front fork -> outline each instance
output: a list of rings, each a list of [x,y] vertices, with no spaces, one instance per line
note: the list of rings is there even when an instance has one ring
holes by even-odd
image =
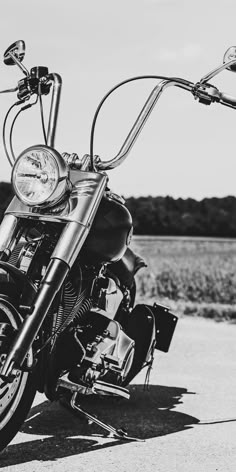
[[[103,174],[88,172],[79,172],[78,170],[71,195],[68,201],[68,214],[60,217],[60,221],[65,223],[63,230],[52,254],[50,262],[43,278],[32,308],[24,320],[18,332],[0,373],[0,377],[10,380],[14,368],[19,369],[22,365],[31,346],[46,316],[52,302],[55,296],[60,289],[64,281],[66,276],[73,265],[87,237],[107,184],[107,176]],[[14,247],[15,241],[19,238],[18,221],[17,217],[29,219],[29,218],[47,220],[53,221],[53,216],[45,214],[45,215],[36,212],[32,213],[31,209],[22,204],[15,198],[8,208],[6,214],[0,227],[0,251],[3,256],[8,257]]]
[[[5,380],[11,381],[14,369],[19,369],[22,365],[31,346],[44,320],[52,302],[63,283],[67,274],[80,251],[88,234],[89,228],[75,222],[69,222],[63,230],[57,245],[53,253],[44,277],[43,277],[40,288],[30,312],[26,317],[23,322],[12,345],[9,353],[0,372],[0,377]],[[0,240],[1,236],[2,225],[0,228]],[[12,234],[17,230],[12,228]]]

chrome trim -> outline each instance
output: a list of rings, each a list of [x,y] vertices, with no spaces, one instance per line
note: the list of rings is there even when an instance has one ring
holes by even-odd
[[[19,156],[15,162],[13,168],[11,177],[11,181],[16,195],[19,199],[21,201],[28,206],[36,208],[39,207],[50,207],[60,200],[68,188],[68,174],[69,170],[63,158],[60,153],[50,147],[46,145],[34,145],[24,150]],[[43,152],[50,155],[53,159],[55,163],[58,173],[57,183],[56,186],[51,194],[47,199],[40,203],[32,202],[27,202],[27,197],[22,196],[18,190],[16,183],[16,175],[18,170],[18,166],[21,159],[25,157],[32,152],[39,153],[39,154]]]
[[[120,396],[129,400],[130,396],[130,391],[125,388],[121,386],[117,385],[109,384],[109,383],[98,380],[96,381],[95,381],[92,387],[92,391],[95,393],[99,394],[112,395]]]
[[[9,55],[17,66],[18,66],[27,77],[29,77],[29,72],[21,61],[24,59],[19,60],[13,53],[10,52],[8,53]]]
[[[82,170],[87,171],[85,170],[89,169],[91,158],[90,160],[90,155],[88,154],[86,154],[82,157],[81,162],[81,166],[80,170]]]
[[[66,226],[63,230],[56,246],[51,257],[54,259],[59,259],[67,263],[67,265],[71,268],[79,253],[88,235],[90,228],[82,225],[81,223],[71,222],[66,225]]]
[[[122,163],[127,157],[137,138],[148,118],[162,93],[167,87],[172,86],[177,86],[186,90],[191,91],[193,90],[194,84],[188,81],[180,79],[173,79],[172,78],[163,80],[156,86],[155,86],[144,105],[140,113],[128,135],[121,148],[117,155],[112,159],[108,161],[102,161],[98,162],[97,167],[100,170],[107,170],[112,169],[116,167]]]
[[[20,66],[21,68],[21,64],[24,59],[25,55],[25,50],[26,50],[25,46],[25,42],[22,40],[18,40],[9,46],[4,53],[3,60],[5,65],[12,65],[16,64]]]
[[[0,226],[0,252],[4,252],[6,250],[11,250],[14,240],[14,238],[17,232],[17,225],[18,221],[16,217],[10,214],[5,215]]]
[[[4,213],[14,215],[20,218],[29,218],[37,220],[57,222],[75,222],[80,223],[85,226],[89,226],[92,220],[105,189],[108,178],[106,175],[92,172],[76,171],[72,177],[74,181],[72,191],[60,214],[55,214],[53,207],[51,210],[49,208],[41,209],[34,207],[30,207],[21,202],[16,196],[15,196]]]
[[[207,82],[213,78],[215,76],[225,69],[229,68],[232,65],[236,65],[236,61],[235,59],[221,65],[213,70],[207,74],[200,80],[200,84],[206,83]]]
[[[8,207],[5,212],[5,215],[9,214],[19,217],[17,218],[22,218],[33,219],[38,221],[61,222],[65,221],[66,219],[59,214],[60,215],[54,214],[53,213],[53,212],[50,213],[49,209],[40,210],[39,208],[35,209],[34,207],[30,207],[25,204],[22,202],[15,196],[10,203]]]
[[[57,383],[57,390],[59,387],[63,388],[68,389],[72,392],[77,392],[84,395],[92,394],[94,393],[91,388],[88,387],[88,386],[77,384],[79,383],[72,382],[72,381],[68,379],[68,374],[69,373],[65,374],[60,378],[59,379]]]
[[[89,170],[90,166],[90,155],[88,154],[86,154],[81,158],[75,153],[70,154],[65,152],[61,154],[63,155],[62,156],[68,166],[71,170],[78,170],[85,171]]]
[[[107,178],[105,175],[88,172],[78,172],[79,179],[75,185],[68,203],[67,213],[62,218],[68,223],[63,230],[59,240],[53,253],[51,258],[57,258],[67,263],[71,268],[80,251],[88,234],[94,217],[97,211],[100,202],[104,193],[107,182]]]
[[[66,152],[64,152],[61,154],[68,167],[71,169],[75,169],[79,170],[81,166],[81,161],[78,155],[75,153],[70,154]]]
[[[54,147],[54,145],[58,115],[60,100],[61,88],[62,84],[62,80],[60,75],[55,73],[52,73],[47,76],[50,81],[52,81],[53,85],[53,91],[52,95],[50,112],[48,125],[47,136],[47,145],[53,147]]]
[[[74,184],[72,192],[69,201],[69,206],[67,216],[66,214],[64,218],[69,221],[75,221],[80,222],[84,225],[90,225],[94,216],[96,212],[101,199],[104,193],[108,179],[108,176],[98,173],[81,171],[77,171],[77,180]]]

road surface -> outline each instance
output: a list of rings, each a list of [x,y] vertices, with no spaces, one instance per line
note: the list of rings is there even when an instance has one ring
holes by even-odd
[[[102,430],[94,425],[88,425],[57,404],[50,404],[43,395],[38,395],[27,421],[9,446],[0,456],[0,467],[9,472],[39,472],[43,471],[70,472],[192,472],[236,472],[236,324],[218,323],[214,321],[188,317],[180,319],[176,331],[169,354],[157,353],[151,376],[149,391],[143,391],[144,373],[139,374],[130,386],[131,400],[104,399],[92,403],[90,398],[86,402],[87,409],[111,424],[125,427],[130,435],[146,440],[142,442],[124,442],[103,436]]]

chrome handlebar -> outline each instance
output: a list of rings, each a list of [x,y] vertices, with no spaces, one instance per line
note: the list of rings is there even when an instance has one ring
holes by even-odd
[[[217,102],[223,105],[236,109],[236,98],[220,92],[216,87],[206,82],[206,78],[212,77],[222,70],[223,70],[230,64],[235,64],[235,60],[229,63],[219,67],[203,78],[199,83],[195,84],[189,81],[177,78],[170,78],[162,81],[153,89],[139,115],[117,155],[113,158],[107,161],[102,161],[97,159],[96,166],[97,170],[108,170],[113,169],[122,163],[127,157],[140,132],[161,95],[166,88],[170,86],[175,86],[190,91],[199,102],[208,105],[214,102]]]
[[[224,104],[222,105],[227,106],[236,109],[236,98],[231,96],[224,93],[221,93],[219,103]]]
[[[103,161],[97,162],[96,167],[100,170],[108,170],[113,169],[122,163],[126,159],[138,136],[151,113],[155,106],[163,91],[168,87],[172,85],[181,87],[188,90],[192,90],[193,86],[191,83],[180,79],[171,79],[163,80],[156,86],[155,86],[144,105],[139,115],[129,133],[118,153],[114,158],[108,161],[104,162]]]
[[[205,76],[196,84],[186,80],[172,77],[167,79],[161,80],[152,90],[122,146],[115,157],[107,161],[102,161],[99,156],[95,156],[95,169],[103,171],[113,169],[122,163],[126,159],[143,127],[164,90],[169,87],[173,86],[184,89],[191,92],[194,96],[200,102],[208,105],[214,102],[218,102],[225,106],[236,108],[236,98],[232,97],[220,92],[217,88],[208,83],[208,80],[213,77],[226,68],[231,65],[236,64],[235,60],[222,65]],[[27,83],[22,95],[22,103],[29,99],[32,94],[38,92],[38,83],[46,84],[52,84],[52,93],[50,110],[47,133],[47,143],[49,147],[54,147],[56,129],[58,118],[62,81],[60,74],[52,73],[41,77],[37,77],[38,81],[36,83],[28,81],[34,77],[30,75],[24,79]],[[20,86],[23,82],[21,80],[16,88],[0,91],[0,94],[5,93],[18,91],[18,98],[20,94]],[[74,168],[81,168],[80,159],[76,160],[76,165],[74,161]],[[90,156],[86,155],[86,164]],[[45,94],[49,93],[46,90]]]
[[[180,88],[184,89],[193,93],[195,85],[191,82],[187,81],[183,79],[175,78],[168,78],[170,79],[163,80],[156,86],[154,88],[149,96],[140,113],[134,124],[117,155],[113,159],[106,161],[96,161],[96,168],[99,170],[109,170],[114,168],[121,164],[127,157],[137,138],[139,134],[151,113],[164,90],[168,87],[172,86],[176,86]]]
[[[23,103],[30,99],[33,94],[38,94],[38,90],[40,85],[46,86],[45,93],[46,95],[49,91],[50,85],[52,85],[52,91],[51,102],[48,125],[47,134],[47,143],[49,147],[54,147],[56,128],[58,119],[58,115],[60,100],[62,81],[61,76],[56,73],[51,73],[38,78],[32,75],[30,75],[23,79],[19,81],[17,87],[0,91],[0,94],[12,92],[18,92],[19,104]]]
[[[31,74],[18,83],[18,98],[23,100],[23,102],[29,99],[33,94],[42,95],[47,95],[49,92],[51,84],[52,88],[51,102],[48,125],[47,133],[46,137],[47,145],[54,148],[56,129],[58,119],[58,115],[60,100],[61,92],[62,80],[60,75],[56,73],[46,73],[46,75],[43,74],[45,68],[35,68],[31,69]],[[42,69],[42,74],[40,70],[40,69]]]
[[[54,147],[55,136],[56,132],[56,127],[57,125],[59,108],[61,92],[62,80],[60,75],[55,73],[51,73],[53,74],[49,74],[48,79],[52,82],[53,88],[52,94],[50,111],[49,118],[47,134],[47,142],[48,146]]]

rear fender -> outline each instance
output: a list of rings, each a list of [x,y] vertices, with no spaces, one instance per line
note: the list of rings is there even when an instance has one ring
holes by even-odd
[[[138,360],[140,364],[140,369],[143,364],[150,361],[150,356],[152,355],[152,351],[155,340],[156,333],[155,332],[155,320],[152,312],[147,305],[141,304],[136,305],[128,317],[126,322],[125,329],[126,334],[135,341],[135,356]]]

